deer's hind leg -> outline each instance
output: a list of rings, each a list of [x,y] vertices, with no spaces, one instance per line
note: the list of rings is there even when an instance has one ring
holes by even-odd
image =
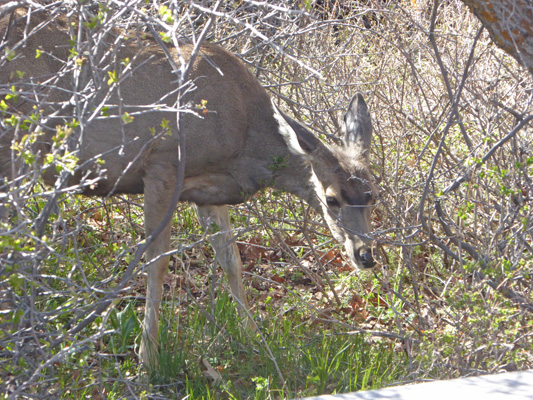
[[[225,272],[229,283],[232,294],[238,302],[238,308],[242,317],[246,319],[248,327],[252,328],[255,326],[249,316],[249,307],[242,279],[242,264],[239,251],[233,234],[228,212],[228,207],[224,205],[222,206],[196,206],[197,213],[200,223],[210,235],[209,241],[215,251],[216,260],[221,266]]]
[[[169,257],[160,255],[169,251],[170,245],[171,220],[167,225],[148,248],[145,254],[147,265],[147,286],[146,305],[142,338],[140,352],[141,359],[146,366],[153,366],[157,364],[158,327],[163,285],[168,266]],[[144,208],[146,237],[148,238],[159,225],[169,209],[172,196],[175,189],[176,179],[170,171],[174,169],[170,166],[158,165],[147,171],[144,181]]]

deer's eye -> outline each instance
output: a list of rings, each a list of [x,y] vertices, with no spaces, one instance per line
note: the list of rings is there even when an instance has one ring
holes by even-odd
[[[371,192],[367,192],[365,195],[366,204],[369,205],[374,205],[376,202],[376,196],[375,194]]]
[[[340,204],[338,200],[334,197],[330,196],[326,196],[326,203],[329,208],[339,208],[340,206]]]

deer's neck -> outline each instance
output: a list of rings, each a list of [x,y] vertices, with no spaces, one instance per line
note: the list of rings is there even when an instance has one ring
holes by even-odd
[[[287,157],[287,161],[280,169],[275,171],[272,182],[270,186],[275,189],[284,191],[292,194],[307,202],[312,207],[320,213],[321,209],[316,192],[316,177],[310,164],[301,156],[292,154]]]

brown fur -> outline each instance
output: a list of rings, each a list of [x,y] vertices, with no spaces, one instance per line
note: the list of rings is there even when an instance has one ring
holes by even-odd
[[[361,94],[354,96],[346,114],[347,128],[343,151],[333,150],[323,144],[300,124],[277,110],[260,84],[239,59],[219,46],[204,44],[188,76],[196,88],[181,99],[180,120],[181,134],[185,135],[185,175],[180,200],[196,203],[201,223],[208,229],[214,223],[221,230],[211,237],[217,258],[227,273],[232,291],[245,313],[248,306],[241,278],[242,265],[231,231],[226,204],[238,204],[263,187],[269,186],[290,192],[304,199],[323,215],[336,238],[344,245],[353,263],[363,267],[374,265],[367,235],[370,230],[370,205],[373,199],[367,162],[372,132],[370,117]],[[0,34],[4,37],[7,30],[7,44],[17,55],[12,61],[0,60],[0,89],[5,94],[12,84],[26,92],[9,112],[27,114],[37,102],[46,117],[59,110],[61,117],[49,118],[41,128],[45,132],[33,149],[41,157],[50,151],[50,139],[55,133],[55,126],[76,117],[84,124],[83,135],[76,129],[69,140],[74,150],[79,149],[80,167],[70,182],[80,182],[85,194],[106,196],[118,193],[145,193],[145,231],[149,236],[161,221],[170,204],[176,181],[178,143],[176,110],[172,110],[178,93],[176,78],[164,53],[155,42],[134,37],[122,42],[123,46],[110,47],[119,31],[107,37],[107,44],[90,56],[78,55],[79,60],[86,58],[81,67],[68,58],[69,24],[63,16],[51,17],[44,13],[32,14],[29,23],[24,11],[16,11],[16,25],[9,26],[9,16],[0,20]],[[155,363],[161,289],[168,262],[161,254],[169,250],[170,225],[147,250],[148,292],[141,356],[146,363]],[[10,172],[20,161],[11,159],[11,142],[16,139],[14,129],[8,128],[0,133],[0,174],[11,179]],[[119,60],[130,57],[133,73],[121,74],[119,86],[107,85],[108,71],[124,69]],[[178,64],[178,54],[188,61],[192,47],[183,44],[179,49],[168,49]],[[104,101],[109,107],[109,118],[93,111]],[[44,173],[45,180],[52,185],[57,177],[51,169]],[[131,123],[123,124],[120,116],[127,112],[135,118]],[[161,127],[163,120],[167,120],[171,132],[165,133]],[[23,79],[15,78],[16,69],[27,72]],[[88,176],[98,180],[90,185],[81,178]],[[34,59],[37,47],[45,53],[38,59]],[[197,106],[203,104],[207,112],[198,111]],[[95,162],[98,158],[105,161],[103,167]],[[278,166],[274,160],[284,160]],[[153,130],[162,135],[154,137]]]

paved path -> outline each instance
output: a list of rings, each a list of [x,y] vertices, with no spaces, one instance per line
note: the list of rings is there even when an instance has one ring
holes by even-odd
[[[382,389],[337,395],[327,395],[306,398],[305,400],[437,400],[441,399],[454,400],[533,400],[533,370],[523,371],[442,381],[438,381],[386,388]]]

